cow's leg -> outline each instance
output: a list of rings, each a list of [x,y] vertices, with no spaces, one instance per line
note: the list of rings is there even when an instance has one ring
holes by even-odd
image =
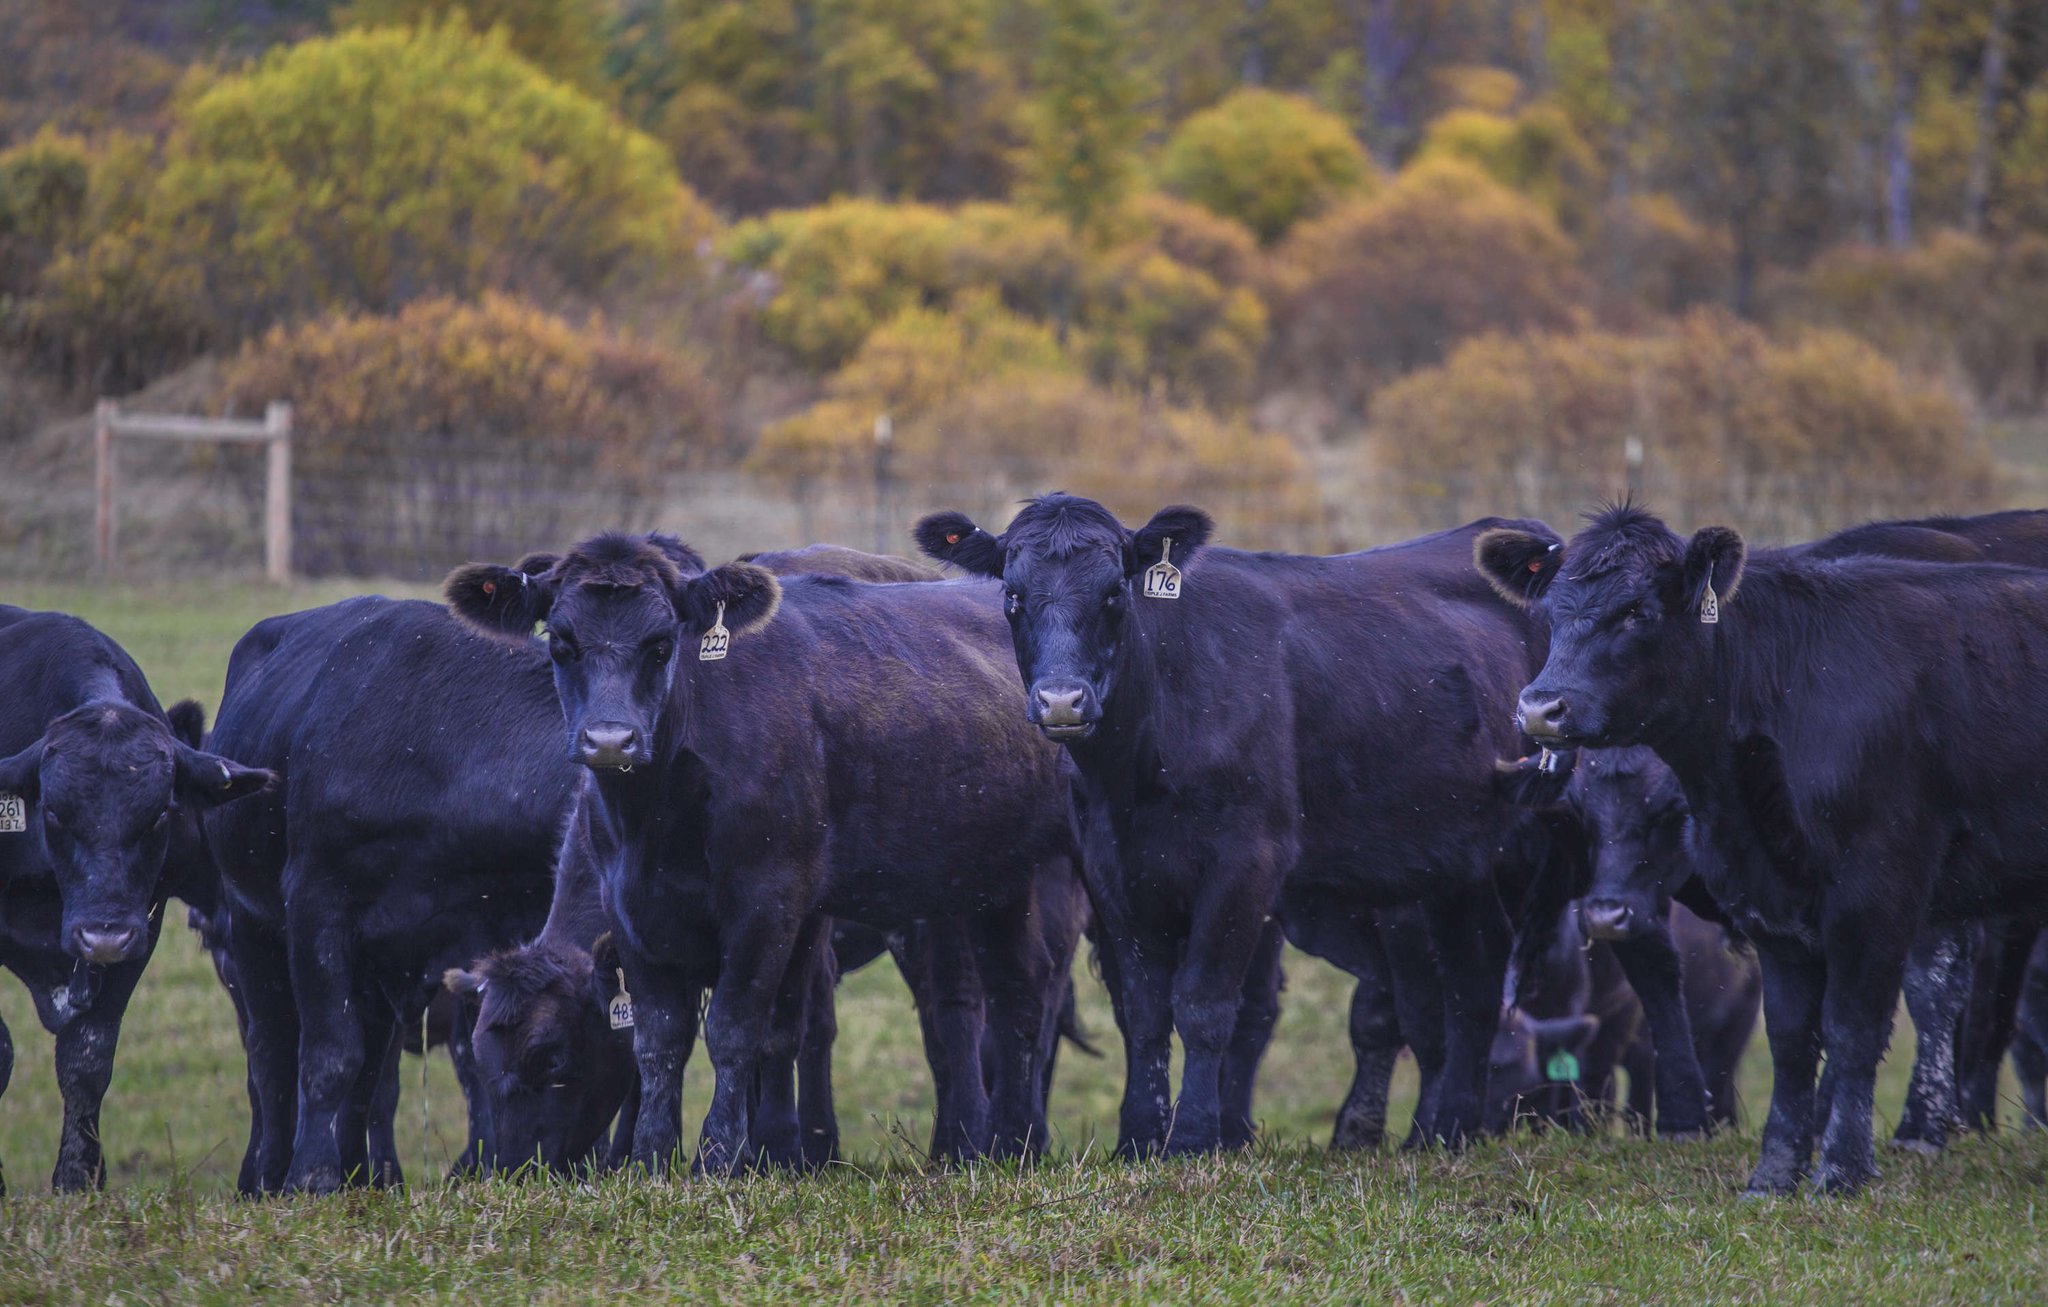
[[[804,1159],[797,1095],[797,1061],[803,1040],[806,1004],[815,975],[829,968],[831,919],[820,917],[806,925],[776,999],[761,1050],[757,1074],[758,1094],[750,1110],[749,1146],[759,1164],[792,1169],[803,1167]]]
[[[396,1144],[396,1117],[399,1104],[403,1030],[394,1028],[387,1052],[382,1062],[370,1106],[367,1127],[372,1185],[379,1188],[393,1188],[403,1184],[403,1175]]]
[[[821,1169],[839,1158],[839,1142],[834,1095],[832,1058],[836,1039],[836,999],[837,965],[828,950],[820,965],[813,968],[803,1014],[804,1020],[798,1067],[798,1117],[801,1139],[800,1152],[804,1167]]]
[[[1836,1193],[1852,1192],[1877,1175],[1873,1152],[1872,1113],[1876,1073],[1888,1043],[1912,935],[1892,921],[1873,920],[1869,914],[1848,915],[1824,925],[1827,974],[1821,1028],[1828,1062],[1823,1084],[1832,1088],[1822,1102],[1828,1106],[1812,1180],[1820,1190]],[[1945,1101],[1953,1103],[1951,1064]]]
[[[1709,1101],[1683,996],[1681,963],[1666,920],[1657,923],[1653,932],[1610,944],[1643,1009],[1654,1055],[1656,1133],[1667,1139],[1703,1138],[1710,1130]]]
[[[1759,1161],[1747,1185],[1749,1195],[1792,1193],[1810,1166],[1815,1128],[1815,1077],[1821,1051],[1822,1005],[1829,981],[1825,960],[1802,944],[1778,938],[1759,938],[1755,943],[1762,970],[1766,1032],[1773,1064],[1772,1098],[1762,1137]]]
[[[934,1158],[960,1159],[978,1155],[988,1143],[988,1096],[982,1068],[982,1040],[986,1016],[981,979],[963,923],[951,917],[920,923],[906,931],[894,956],[912,994],[934,1087],[935,1112],[928,1153]]]
[[[491,1101],[476,1067],[473,1040],[477,1011],[473,1004],[463,1002],[455,1005],[450,1016],[447,1049],[466,1107],[466,1137],[464,1147],[451,1165],[448,1179],[458,1180],[482,1177],[499,1159],[489,1155],[496,1133],[491,1115]],[[425,1038],[423,1030],[422,1044],[424,1056]]]
[[[280,1191],[291,1161],[296,1123],[300,1025],[292,988],[286,947],[279,933],[237,912],[230,917],[229,944],[246,1021],[245,1040],[251,1113],[251,1137],[237,1184],[244,1197]]]
[[[1057,1008],[1052,986],[1053,960],[1036,925],[1037,909],[1030,899],[995,911],[979,914],[966,924],[986,1002],[990,1083],[988,1149],[997,1156],[1034,1156],[1044,1151],[1047,1131],[1042,1070],[1047,1031],[1056,1026]]]
[[[1432,1139],[1455,1148],[1475,1137],[1482,1128],[1490,1050],[1498,1025],[1505,966],[1512,939],[1505,913],[1486,879],[1467,877],[1458,892],[1445,895],[1429,903],[1428,916],[1444,992],[1444,1063]]]
[[[1174,1113],[1165,1151],[1174,1154],[1213,1152],[1222,1144],[1222,1079],[1252,963],[1271,929],[1278,876],[1257,865],[1260,853],[1250,851],[1243,857],[1220,856],[1194,906],[1190,931],[1173,977],[1171,996],[1174,1028],[1180,1033],[1184,1056],[1181,1091]],[[1233,873],[1219,874],[1227,866]]]
[[[100,1129],[100,1108],[110,1081],[122,1018],[156,942],[161,912],[150,917],[147,949],[141,955],[106,969],[91,1007],[75,1016],[55,1032],[56,1075],[63,1101],[63,1123],[51,1187],[60,1194],[104,1187],[104,1167]]]
[[[3,1099],[10,1082],[15,1058],[14,1046],[10,1032],[4,1020],[0,1018],[0,1099]],[[6,1192],[4,1166],[0,1166],[0,1197],[4,1197]]]
[[[2024,1126],[2029,1130],[2048,1127],[2048,931],[2042,931],[2035,941],[2024,969],[2021,996],[2017,1005],[2012,1053],[2015,1070],[2019,1081],[2025,1115]]]
[[[1382,974],[1359,976],[1349,1009],[1349,1031],[1355,1066],[1353,1083],[1338,1113],[1330,1145],[1333,1150],[1376,1149],[1383,1143],[1391,1083],[1401,1043],[1390,981]]]
[[[726,931],[722,941],[720,973],[706,1018],[705,1039],[716,1079],[695,1169],[708,1174],[728,1174],[745,1163],[749,1135],[750,1101],[777,1004],[791,966],[808,967],[808,957],[799,956],[800,948],[807,952],[812,935],[780,911],[744,916]]]
[[[632,1163],[658,1176],[680,1161],[682,1138],[681,1104],[684,1069],[696,1038],[702,989],[684,969],[629,957],[622,957],[634,1000],[634,1050],[639,1082],[639,1108],[633,1134]],[[741,1082],[732,1088],[743,1095],[749,1086]]]
[[[1257,1075],[1280,1014],[1285,978],[1281,967],[1285,938],[1277,922],[1269,922],[1248,968],[1242,988],[1238,1017],[1223,1072],[1221,1142],[1225,1148],[1241,1148],[1252,1143],[1256,1132],[1253,1104]]]
[[[1170,1073],[1175,945],[1169,938],[1128,925],[1105,923],[1105,953],[1115,955],[1104,971],[1116,977],[1122,997],[1119,1012],[1126,1051],[1126,1085],[1120,1108],[1118,1149],[1121,1156],[1132,1159],[1154,1154],[1164,1147],[1172,1117]]]
[[[363,1075],[366,1062],[364,1009],[356,973],[352,921],[345,905],[304,894],[294,903],[287,929],[290,971],[301,1020],[298,1118],[286,1188],[323,1194],[337,1190],[352,1179],[345,1163],[349,1140],[345,1137],[349,1102]],[[286,883],[317,884],[319,878],[286,868]]]
[[[1418,1094],[1411,1126],[1402,1146],[1409,1151],[1425,1146],[1436,1134],[1435,1122],[1443,1080],[1446,1023],[1443,988],[1426,912],[1418,904],[1376,912],[1376,935],[1388,959],[1388,975],[1393,991],[1399,1035],[1414,1056],[1418,1071]]]
[[[640,1082],[636,1071],[630,1078],[602,1160],[603,1169],[608,1172],[620,1170],[627,1165],[631,1157],[641,1100]]]
[[[396,1051],[401,1032],[387,1001],[379,994],[364,995],[360,1003],[365,1029],[365,1059],[362,1075],[347,1100],[339,1132],[344,1173],[353,1185],[379,1185],[402,1182],[393,1138],[387,1158],[393,1179],[385,1180],[378,1174],[385,1161],[378,1156],[379,1144],[375,1138],[380,1096],[388,1078],[391,1092],[390,1109],[395,1114],[397,1100]]]
[[[1958,1109],[1963,1128],[1991,1132],[1997,1128],[1999,1097],[1998,1082],[2005,1054],[2013,1045],[2017,1015],[2029,959],[2039,927],[2001,921],[1984,924],[1973,930],[1972,978],[1958,1057]]]
[[[1968,1000],[1973,968],[1968,925],[1928,925],[1915,940],[1905,965],[1904,988],[1906,1003],[1914,1024],[1916,1052],[1906,1103],[1892,1140],[1895,1146],[1934,1155],[1944,1147],[1957,1110],[1956,1046],[1962,1016]]]

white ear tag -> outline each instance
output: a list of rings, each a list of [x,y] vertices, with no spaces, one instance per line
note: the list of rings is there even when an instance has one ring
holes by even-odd
[[[623,968],[618,968],[616,972],[620,992],[608,1003],[608,1019],[612,1030],[631,1029],[634,1025],[634,1015],[633,1002],[627,989]]]
[[[1713,587],[1712,567],[1710,563],[1706,586],[1699,610],[1699,619],[1702,624],[1716,624],[1720,621],[1718,597]]]
[[[1171,538],[1163,542],[1161,561],[1148,569],[1144,575],[1143,593],[1145,597],[1154,599],[1177,600],[1180,596],[1182,584],[1182,573],[1170,562]]]
[[[699,654],[700,661],[717,661],[726,658],[729,650],[730,633],[723,623],[725,605],[722,601],[718,603],[714,624],[701,638]]]
[[[23,796],[0,792],[0,833],[24,833],[27,828],[26,816],[27,812],[27,803]]]
[[[1555,774],[1559,768],[1559,760],[1557,754],[1547,747],[1543,747],[1540,751],[1536,769],[1540,774]]]

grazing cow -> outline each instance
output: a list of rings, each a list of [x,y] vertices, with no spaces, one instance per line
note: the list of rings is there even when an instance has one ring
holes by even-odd
[[[1767,554],[1749,560],[1737,533],[1715,526],[1684,541],[1646,511],[1624,505],[1600,512],[1567,548],[1549,531],[1498,529],[1477,541],[1476,562],[1504,595],[1532,606],[1551,626],[1549,659],[1519,697],[1517,719],[1531,736],[1551,745],[1650,745],[1677,775],[1693,817],[1692,851],[1708,890],[1759,951],[1776,1079],[1753,1193],[1788,1193],[1807,1173],[1819,1129],[1818,1188],[1851,1191],[1872,1177],[1871,1098],[1907,959],[1927,921],[1947,926],[1999,911],[2033,916],[2048,905],[2048,843],[2035,816],[2048,799],[2048,776],[2028,766],[2030,725],[2048,705],[2048,684],[2029,671],[2048,659],[2048,576],[2009,566]],[[1815,1103],[1815,1072],[1822,1047],[1829,1057],[1823,1102]]]
[[[967,1121],[948,1152],[1036,1152],[1046,1141],[1041,1069],[1064,975],[1031,922],[1037,875],[1072,851],[1055,751],[986,705],[1001,677],[1002,632],[979,583],[867,584],[813,574],[778,579],[763,567],[738,562],[688,577],[647,537],[606,534],[578,546],[520,583],[508,568],[472,564],[449,578],[450,606],[475,626],[519,641],[544,620],[569,748],[552,747],[593,770],[593,816],[620,852],[604,862],[605,891],[633,1000],[641,1095],[633,1162],[663,1168],[679,1147],[682,1064],[701,986],[716,978],[704,1031],[716,1078],[698,1166],[720,1172],[749,1161],[750,1092],[762,1067],[787,1063],[796,1050],[773,1043],[776,1010],[801,1003],[833,917],[895,931],[930,922],[941,975],[977,977],[1002,1065],[986,1121]],[[979,1010],[942,1002],[951,1084],[968,1084],[981,1064]]]
[[[0,962],[27,986],[41,1024],[56,1036],[56,1072],[64,1103],[64,1120],[52,1185],[58,1192],[93,1188],[105,1181],[98,1111],[109,1083],[122,1016],[157,940],[165,900],[197,841],[197,812],[260,791],[273,776],[198,749],[180,736],[197,736],[198,705],[183,702],[166,715],[136,664],[116,643],[80,619],[0,606],[0,672],[8,691],[0,700]],[[12,1041],[0,1024],[0,1092],[12,1076]]]
[[[1496,856],[1517,813],[1493,781],[1494,758],[1520,752],[1504,707],[1540,656],[1541,638],[1520,612],[1470,581],[1465,555],[1492,520],[1394,547],[1329,558],[1253,554],[1206,546],[1212,523],[1199,509],[1167,507],[1134,533],[1095,501],[1058,493],[1029,502],[999,538],[957,513],[938,513],[917,524],[917,539],[929,556],[1002,581],[1028,722],[1066,747],[1077,772],[1072,794],[1091,894],[1118,984],[1129,1068],[1118,1145],[1124,1153],[1207,1151],[1250,1139],[1250,1067],[1270,1036],[1279,947],[1276,910],[1290,923],[1359,921],[1360,908],[1421,902],[1445,980],[1444,1066],[1430,1133],[1454,1144],[1480,1130],[1487,1059],[1497,1022],[1509,929],[1492,881]],[[1179,1104],[1167,1085],[1171,1034],[1178,1028],[1186,1053]]]
[[[555,854],[576,769],[553,748],[560,722],[544,652],[479,637],[430,603],[366,597],[258,623],[234,649],[212,743],[225,753],[272,766],[284,779],[272,796],[212,813],[206,832],[229,907],[229,948],[247,1019],[253,1139],[242,1173],[243,1191],[326,1190],[371,1179],[365,1127],[399,1021],[425,1009],[445,970],[531,935],[546,916]],[[473,1084],[466,1083],[471,1109],[470,1167],[485,1126]],[[465,1078],[470,1064],[465,1023],[456,1022],[451,1050]]]

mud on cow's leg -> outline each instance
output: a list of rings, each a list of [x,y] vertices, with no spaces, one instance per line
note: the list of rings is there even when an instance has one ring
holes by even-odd
[[[1957,1040],[1970,991],[1972,968],[1970,929],[1967,925],[1926,926],[1915,941],[1907,959],[1903,985],[1906,1003],[1914,1024],[1916,1053],[1905,1107],[1891,1140],[1895,1147],[1935,1154],[1945,1146],[1950,1128],[1958,1119]]]
[[[286,1186],[289,1190],[319,1193],[333,1192],[358,1179],[344,1168],[350,1142],[345,1136],[350,1098],[356,1091],[366,1063],[364,1012],[356,981],[352,926],[342,905],[302,901],[297,903],[288,930],[292,986],[298,1002],[302,1032],[299,1074],[299,1112]],[[315,876],[294,877],[287,867],[287,882],[320,883]]]
[[[624,956],[626,976],[634,1002],[633,1050],[638,1071],[639,1103],[630,1158],[635,1168],[660,1176],[681,1161],[683,1072],[696,1038],[701,987],[693,983],[683,969]]]
[[[91,1007],[73,1016],[56,1031],[55,1052],[56,1073],[64,1107],[58,1155],[52,1177],[52,1189],[61,1193],[104,1187],[105,1173],[100,1126],[101,1105],[110,1082],[122,1019],[156,941],[161,913],[151,919],[148,948],[140,955],[106,969]]]
[[[748,1163],[751,1100],[776,1004],[789,969],[800,961],[795,957],[803,927],[777,913],[735,922],[722,942],[722,963],[705,1024],[705,1041],[716,1079],[695,1169],[704,1174],[729,1174]]]

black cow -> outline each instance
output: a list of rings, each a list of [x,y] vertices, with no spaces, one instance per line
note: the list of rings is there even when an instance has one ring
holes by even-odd
[[[365,1126],[399,1022],[425,1009],[445,970],[532,935],[544,919],[575,768],[553,748],[560,722],[544,652],[476,636],[434,604],[366,597],[258,623],[235,647],[213,739],[216,749],[274,767],[284,779],[275,795],[211,814],[206,832],[229,905],[229,948],[247,1011],[253,1134],[240,1181],[244,1191],[325,1190],[371,1178]],[[470,1063],[465,1024],[457,1022],[451,1052],[465,1077]],[[471,1092],[471,1140],[462,1165],[475,1166],[481,1096]]]
[[[266,788],[273,776],[195,748],[179,735],[196,736],[202,719],[196,704],[179,703],[167,717],[137,665],[114,641],[75,617],[0,606],[0,672],[8,691],[0,701],[0,962],[28,987],[41,1023],[56,1036],[56,1072],[65,1107],[53,1187],[62,1192],[96,1187],[105,1181],[98,1115],[110,1079],[121,1018],[158,938],[165,898],[196,847],[195,813]],[[12,1076],[13,1042],[0,1024],[0,1092]]]
[[[682,1061],[700,987],[716,974],[704,1033],[717,1080],[698,1165],[721,1171],[747,1162],[751,1089],[762,1066],[787,1062],[795,1050],[771,1046],[775,1010],[801,1001],[833,917],[896,930],[935,919],[957,923],[933,932],[943,974],[978,976],[1003,1063],[986,1122],[968,1122],[950,1152],[1034,1152],[1045,1145],[1041,1068],[1064,977],[1030,920],[1036,874],[1073,849],[1057,777],[1058,754],[986,703],[998,681],[1001,635],[983,586],[959,583],[870,585],[835,577],[775,575],[741,562],[689,577],[645,537],[602,535],[519,583],[508,569],[474,564],[449,578],[451,607],[481,628],[520,640],[544,619],[569,746],[550,748],[593,769],[593,814],[622,852],[605,865],[605,887],[634,1004],[642,1098],[632,1160],[649,1168],[665,1167],[679,1146]],[[946,1005],[957,1016],[946,1055],[959,1084],[979,1073],[980,1027],[963,1005]]]
[[[1693,817],[1693,852],[1708,890],[1760,952],[1776,1085],[1752,1192],[1789,1192],[1808,1171],[1817,1127],[1823,1131],[1814,1179],[1822,1190],[1852,1190],[1873,1176],[1870,1103],[1907,957],[1927,920],[1943,926],[2001,911],[2033,916],[2048,905],[2048,838],[2036,818],[2048,794],[2027,733],[2048,702],[2048,684],[2031,671],[2048,658],[2048,575],[1999,565],[1765,555],[1750,561],[1737,533],[1715,526],[1685,541],[1639,507],[1604,509],[1567,548],[1548,530],[1500,529],[1480,538],[1474,556],[1503,594],[1535,607],[1551,626],[1550,658],[1519,698],[1518,719],[1531,736],[1557,745],[1650,745],[1678,776]],[[1823,1045],[1829,1058],[1821,1103],[1815,1104],[1815,1071]]]
[[[1270,1035],[1279,944],[1274,912],[1291,922],[1355,921],[1360,908],[1420,901],[1444,969],[1445,1059],[1430,1132],[1454,1143],[1480,1130],[1487,1056],[1496,1028],[1509,931],[1491,876],[1515,809],[1494,786],[1493,760],[1520,752],[1503,709],[1540,655],[1540,637],[1521,613],[1471,581],[1465,555],[1492,520],[1390,548],[1330,558],[1253,554],[1205,546],[1212,524],[1197,508],[1167,507],[1134,533],[1095,501],[1058,493],[1029,502],[999,538],[953,512],[920,521],[918,541],[930,556],[1002,581],[1028,722],[1067,748],[1077,773],[1073,793],[1090,890],[1118,984],[1129,1067],[1119,1133],[1122,1152],[1203,1151],[1250,1138],[1251,1066]],[[1173,1030],[1186,1048],[1181,1099],[1173,1106],[1167,1079]]]

